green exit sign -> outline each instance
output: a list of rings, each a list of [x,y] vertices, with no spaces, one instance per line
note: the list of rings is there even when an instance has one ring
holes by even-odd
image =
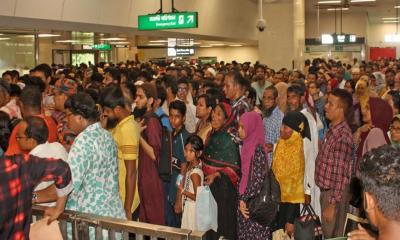
[[[92,48],[93,50],[108,51],[112,49],[110,48],[112,48],[110,44],[94,44],[93,46],[92,44]]]
[[[154,30],[171,29],[194,28],[198,28],[198,12],[178,12],[174,13],[154,14],[142,15],[138,16],[138,30]]]

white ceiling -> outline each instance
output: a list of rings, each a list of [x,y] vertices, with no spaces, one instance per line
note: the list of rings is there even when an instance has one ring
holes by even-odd
[[[376,0],[375,2],[367,3],[351,3],[349,10],[345,11],[346,14],[357,13],[363,13],[367,14],[370,23],[383,23],[382,18],[396,17],[396,10],[394,7],[397,0]],[[316,6],[319,0],[305,0],[306,4],[306,13],[312,13],[316,12],[317,7]],[[320,10],[320,14],[324,14],[328,10]],[[319,6],[324,6],[323,4]],[[344,0],[342,0],[343,4]],[[400,15],[400,9],[399,12]]]

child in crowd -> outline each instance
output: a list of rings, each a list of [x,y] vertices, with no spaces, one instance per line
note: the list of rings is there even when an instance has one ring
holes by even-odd
[[[182,199],[183,210],[182,223],[181,228],[193,230],[197,230],[196,217],[196,198],[197,188],[203,185],[204,176],[201,165],[200,157],[203,151],[203,143],[200,137],[196,135],[192,135],[186,141],[184,150],[185,152],[184,154],[188,164],[187,170],[184,178],[179,187],[178,187],[181,193]]]

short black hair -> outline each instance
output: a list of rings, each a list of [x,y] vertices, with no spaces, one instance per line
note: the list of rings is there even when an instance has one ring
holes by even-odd
[[[118,106],[124,108],[126,104],[122,90],[120,86],[118,85],[112,85],[103,89],[100,94],[99,99],[99,103],[103,108],[105,107],[113,109]]]
[[[353,124],[354,118],[353,99],[351,94],[345,90],[343,89],[336,88],[330,93],[334,96],[339,98],[341,103],[341,105],[344,110],[344,114],[346,118],[346,120],[349,125]]]
[[[178,91],[178,85],[174,78],[172,77],[168,77],[168,75],[166,75],[163,79],[163,80],[165,83],[166,90],[168,88],[170,88],[173,94],[176,95]]]
[[[37,86],[26,86],[21,92],[20,99],[25,109],[26,107],[32,109],[33,109],[40,112],[41,111],[42,99],[42,93]]]
[[[7,92],[9,95],[11,92],[10,84],[5,80],[1,79],[0,79],[0,92]]]
[[[272,91],[274,98],[275,99],[277,99],[278,95],[278,91],[275,86],[272,85],[270,86],[266,88],[265,88],[264,92],[268,90],[268,91]]]
[[[288,87],[287,92],[288,93],[286,94],[293,93],[300,97],[303,96],[304,96],[305,92],[305,88],[304,90],[301,86],[297,85],[293,85],[289,87]]]
[[[121,81],[121,72],[116,68],[107,68],[105,72],[110,74],[113,79],[114,80],[118,82],[119,84]]]
[[[386,69],[385,75],[389,73],[393,73],[391,74],[396,75],[396,72],[392,69],[388,69],[387,71]]]
[[[180,78],[177,83],[177,85],[182,84],[187,84],[185,85],[189,86],[189,80],[186,78]]]
[[[382,211],[383,215],[391,220],[400,221],[400,148],[392,145],[385,145],[367,152],[364,156],[360,165],[360,175],[364,191],[369,193],[376,198],[379,209]]]
[[[393,104],[395,108],[400,110],[400,91],[396,90],[392,90],[387,93],[392,96]]]
[[[224,100],[224,96],[221,90],[220,90],[216,88],[211,88],[206,91],[206,94],[210,95],[214,100],[215,98],[215,100],[217,104],[223,102]]]
[[[187,139],[185,143],[185,146],[189,144],[191,144],[194,151],[195,150],[197,152],[203,151],[204,147],[203,141],[202,140],[198,135],[192,134]]]
[[[246,88],[248,84],[247,85],[248,81],[248,80],[243,77],[239,71],[233,71],[229,73],[225,76],[229,77],[233,77],[232,78],[234,82],[234,84],[236,84],[240,86],[242,88]]]
[[[16,96],[20,96],[20,95],[22,91],[20,87],[16,84],[10,84],[10,95],[11,97]]]
[[[38,72],[36,71],[43,72],[46,78],[46,79],[50,77],[51,77],[52,73],[52,71],[51,67],[47,64],[42,63],[42,64],[37,65],[33,70],[32,68],[32,72]]]
[[[30,76],[26,78],[24,78],[24,82],[25,86],[35,86],[39,88],[42,93],[44,92],[46,88],[46,84],[41,78],[37,77],[34,77]]]
[[[203,98],[205,99],[206,107],[212,107],[210,108],[214,109],[217,103],[216,104],[216,99],[212,96],[211,95],[206,93],[207,94],[203,94],[198,97],[198,99]]]
[[[12,129],[11,126],[11,120],[9,116],[6,112],[0,111],[0,146],[2,150],[6,151],[8,147],[8,144]]]
[[[354,81],[350,79],[351,80],[346,80],[346,83],[349,82],[351,86],[351,87],[353,90],[354,93],[356,85],[355,81]],[[368,83],[367,84],[368,86]]]
[[[169,106],[169,111],[171,111],[173,109],[177,110],[182,116],[185,116],[186,114],[186,104],[182,101],[178,100],[174,100],[176,101],[171,102]]]
[[[75,115],[79,115],[88,120],[93,121],[97,121],[98,119],[98,113],[97,108],[95,102],[90,95],[81,92],[70,96],[66,101],[64,105],[65,109],[67,109],[72,112],[71,113]]]
[[[165,101],[167,96],[166,89],[162,86],[156,86],[157,90],[158,99],[160,100],[160,106],[162,106],[163,105]]]
[[[28,116],[30,117],[26,117],[23,121],[27,123],[27,127],[25,131],[25,135],[29,138],[31,138],[35,140],[38,144],[43,144],[47,141],[49,134],[48,126],[47,126],[45,121],[41,118],[36,116]]]

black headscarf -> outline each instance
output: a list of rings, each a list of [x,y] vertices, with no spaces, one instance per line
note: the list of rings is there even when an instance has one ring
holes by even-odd
[[[295,131],[300,133],[303,138],[307,138],[311,141],[311,134],[310,129],[307,118],[300,112],[288,112],[284,117],[282,121],[283,123],[284,124],[288,126]]]

